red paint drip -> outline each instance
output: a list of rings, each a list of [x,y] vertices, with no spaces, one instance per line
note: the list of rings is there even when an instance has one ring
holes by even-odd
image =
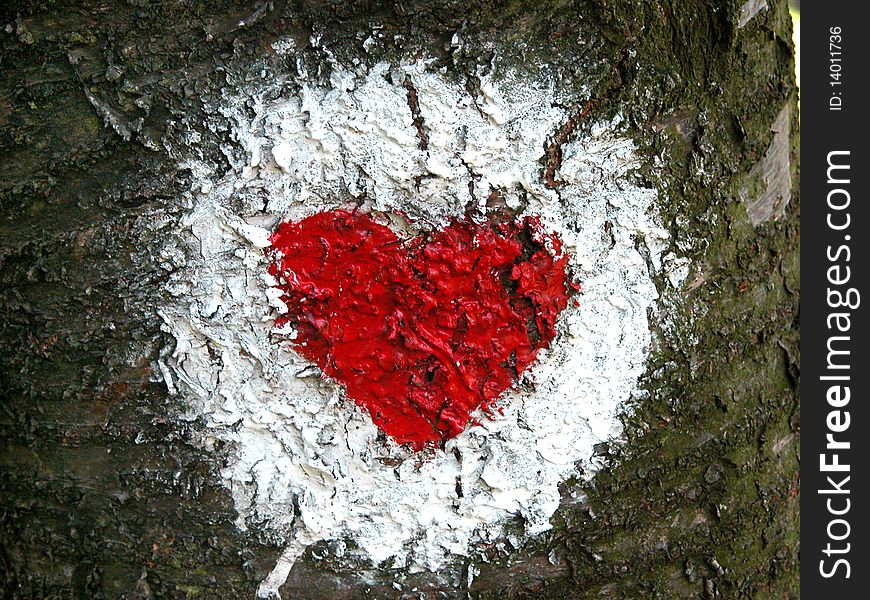
[[[530,218],[493,227],[456,219],[442,230],[404,240],[366,215],[337,210],[282,224],[271,238],[269,273],[277,279],[289,312],[278,319],[278,326],[291,325],[299,332],[293,344],[299,353],[316,363],[326,375],[344,384],[348,396],[369,412],[376,426],[400,443],[409,443],[416,449],[454,437],[464,429],[477,406],[486,407],[501,394],[554,338],[556,318],[568,303],[567,259],[557,235],[545,233],[538,219]]]

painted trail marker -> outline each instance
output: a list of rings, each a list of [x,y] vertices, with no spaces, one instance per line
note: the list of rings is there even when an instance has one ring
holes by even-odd
[[[227,101],[224,112],[235,124],[224,150],[232,167],[223,173],[193,158],[184,163],[195,176],[181,239],[167,241],[165,252],[183,264],[166,286],[172,300],[159,311],[174,341],[158,362],[166,383],[185,407],[177,417],[201,422],[200,445],[208,451],[221,441],[222,475],[234,499],[240,528],[258,527],[286,547],[258,594],[273,597],[306,545],[322,539],[350,539],[373,562],[430,571],[501,535],[504,521],[521,514],[528,534],[545,531],[560,502],[558,483],[575,474],[594,474],[593,445],[620,435],[618,415],[637,388],[651,342],[648,313],[659,296],[651,276],[674,262],[663,254],[668,234],[656,221],[656,191],[637,184],[633,143],[619,135],[620,120],[600,123],[561,147],[557,189],[542,181],[541,161],[553,133],[569,118],[550,83],[504,73],[498,81],[482,72],[479,91],[471,92],[420,62],[347,68],[334,63],[328,85],[301,80],[250,84]],[[355,214],[404,215],[398,252],[384,263],[331,262],[320,272],[292,249],[314,223],[347,227],[348,234],[399,238],[397,218],[388,227],[364,216],[346,217]],[[330,304],[343,298],[361,312],[407,304],[415,315],[418,347],[403,357],[389,338],[339,335],[332,328],[349,326]],[[364,384],[376,368],[367,363],[360,374],[343,343],[364,343],[369,338],[383,374],[397,366],[410,372],[405,382],[391,381],[381,392]],[[395,427],[390,385],[416,395],[413,423]],[[452,297],[488,297],[489,322],[458,309],[434,310]],[[461,267],[469,276],[452,292],[428,289],[419,274],[440,267],[450,280]],[[324,296],[315,280],[363,286],[372,297],[369,310],[346,294]],[[479,345],[459,353],[444,331],[480,328]],[[485,277],[461,261],[473,256],[493,268],[512,265],[502,280]],[[516,263],[515,234],[539,235],[535,252]],[[506,210],[517,218],[513,233],[492,228],[494,213]],[[566,271],[584,287],[577,303],[567,302]],[[457,358],[458,368],[451,374],[425,357],[440,347],[442,366]],[[457,251],[439,267],[424,258],[450,246]],[[506,285],[524,295],[534,308],[506,294]],[[335,251],[337,239],[317,233]],[[409,106],[408,82],[413,86],[415,106]],[[499,208],[487,204],[494,193],[501,199]],[[402,282],[387,291],[385,277]],[[490,418],[479,405],[497,408]],[[288,221],[299,229],[285,236]],[[397,331],[409,324],[390,321]],[[468,206],[477,217],[465,221]]]
[[[500,396],[553,340],[557,317],[567,305],[571,288],[565,268],[568,260],[556,235],[547,235],[536,220],[509,221],[488,226],[469,219],[455,220],[441,230],[403,239],[367,215],[339,210],[315,214],[300,221],[283,223],[271,237],[269,274],[275,278],[288,312],[278,318],[278,328],[290,330],[295,350],[319,366],[326,375],[343,384],[347,395],[367,412],[374,423],[397,442],[418,449],[451,439],[463,431],[475,410],[486,407]]]

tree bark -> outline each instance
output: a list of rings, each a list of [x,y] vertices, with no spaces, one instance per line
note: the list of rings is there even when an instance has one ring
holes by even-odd
[[[159,253],[162,238],[173,235],[190,176],[170,150],[191,145],[188,131],[198,131],[201,161],[222,165],[220,95],[248,80],[297,68],[271,51],[271,42],[291,34],[308,65],[325,65],[324,46],[344,60],[395,60],[425,52],[469,74],[489,59],[489,40],[513,47],[516,69],[546,65],[575,100],[568,120],[543,154],[541,171],[555,182],[562,144],[583,133],[590,115],[626,115],[646,162],[644,176],[661,194],[676,253],[691,260],[691,273],[678,301],[664,308],[678,327],[661,327],[643,384],[649,392],[625,421],[625,443],[600,446],[606,465],[591,482],[568,480],[553,529],[507,557],[494,556],[467,588],[467,563],[406,578],[405,591],[396,591],[389,569],[365,575],[310,548],[281,591],[287,598],[500,598],[792,597],[798,595],[799,291],[797,172],[798,120],[790,21],[785,1],[656,0],[620,3],[597,1],[231,2],[85,0],[71,3],[24,2],[3,7],[0,59],[0,432],[0,577],[6,598],[248,598],[271,568],[281,549],[251,532],[236,531],[232,501],[217,477],[220,466],[191,443],[192,427],[166,418],[171,401],[153,366],[165,340],[156,311],[172,261]],[[372,57],[360,42],[374,26],[402,36]],[[457,31],[467,41],[457,55],[449,45]]]

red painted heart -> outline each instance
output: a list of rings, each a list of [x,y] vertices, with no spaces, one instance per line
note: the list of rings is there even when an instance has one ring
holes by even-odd
[[[269,273],[276,278],[289,312],[278,319],[278,325],[296,329],[295,350],[318,365],[324,374],[344,384],[348,396],[368,411],[375,424],[399,443],[410,443],[415,449],[454,437],[463,430],[477,406],[485,407],[501,394],[554,338],[556,318],[567,304],[571,286],[565,271],[568,259],[556,234],[545,232],[536,217],[496,225],[456,219],[443,229],[403,240],[368,215],[336,210],[281,224],[271,238]]]

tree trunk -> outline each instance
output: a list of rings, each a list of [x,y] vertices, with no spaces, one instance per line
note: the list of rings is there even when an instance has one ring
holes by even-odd
[[[273,567],[282,548],[261,533],[237,530],[232,498],[220,480],[220,461],[193,442],[198,424],[171,418],[172,402],[155,364],[170,340],[161,330],[162,286],[177,265],[160,251],[177,228],[193,173],[180,163],[179,148],[216,169],[227,168],[230,124],[219,108],[233,90],[264,77],[298,76],[300,56],[309,70],[328,69],[328,51],[342,63],[389,61],[425,54],[471,76],[491,59],[495,43],[517,70],[549,70],[562,92],[568,118],[541,152],[542,178],[556,187],[563,145],[583,135],[591,119],[623,116],[646,164],[640,173],[657,192],[676,256],[688,258],[690,274],[677,295],[664,296],[643,386],[649,392],[624,419],[624,440],[597,448],[605,466],[589,481],[569,479],[551,529],[507,556],[496,553],[489,564],[456,563],[436,573],[404,573],[402,590],[395,589],[396,569],[364,569],[334,558],[324,542],[313,545],[295,565],[281,593],[286,598],[441,597],[605,598],[784,597],[798,596],[798,382],[799,208],[796,195],[798,120],[790,19],[785,1],[501,2],[231,2],[85,0],[71,3],[27,2],[3,7],[0,96],[0,392],[3,447],[0,451],[0,573],[6,598],[248,598]],[[362,42],[375,30],[391,34],[371,53]],[[297,41],[290,53],[275,53],[273,43],[289,36]]]

